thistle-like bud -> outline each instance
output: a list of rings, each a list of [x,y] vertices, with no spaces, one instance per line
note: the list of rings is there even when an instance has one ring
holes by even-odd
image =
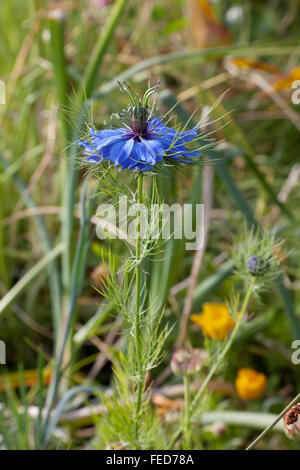
[[[194,348],[190,349],[180,348],[174,352],[172,357],[171,364],[171,368],[174,374],[181,376],[186,374],[190,375],[198,372],[205,361],[207,360],[208,356],[207,352],[203,349]]]
[[[284,428],[286,435],[291,439],[300,439],[300,402],[299,402],[288,411],[283,418]]]
[[[218,421],[209,426],[208,429],[214,436],[221,436],[226,432],[227,428],[226,424],[220,421]]]
[[[274,233],[266,228],[265,230],[255,229],[248,231],[245,227],[242,234],[236,241],[232,253],[235,266],[235,275],[248,283],[255,283],[255,295],[259,291],[266,290],[281,273],[281,268],[279,254],[280,247],[282,242],[277,240]]]
[[[265,274],[270,267],[270,263],[266,260],[261,257],[254,255],[253,255],[248,259],[247,266],[249,271],[252,276],[261,276]]]

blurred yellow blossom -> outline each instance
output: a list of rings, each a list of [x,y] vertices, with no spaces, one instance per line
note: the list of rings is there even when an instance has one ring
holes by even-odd
[[[229,58],[230,61],[236,66],[240,68],[246,68],[260,70],[265,71],[271,73],[277,73],[279,72],[278,68],[266,62],[250,58],[242,57],[237,57],[235,58]]]
[[[266,388],[267,383],[267,379],[265,374],[258,372],[253,369],[249,368],[242,368],[238,370],[238,371],[235,383],[237,393],[239,397],[245,400],[254,400],[260,397],[264,392]]]
[[[212,303],[207,303],[203,305],[203,310],[201,314],[195,314],[191,315],[191,320],[201,326],[203,333],[211,338],[216,339],[221,341],[225,339],[235,325],[235,321],[231,318],[229,314],[229,310],[226,304]]]
[[[290,89],[292,86],[293,82],[300,79],[300,67],[296,67],[285,74],[281,75],[278,77],[276,79],[273,83],[273,88],[277,91],[284,89]]]

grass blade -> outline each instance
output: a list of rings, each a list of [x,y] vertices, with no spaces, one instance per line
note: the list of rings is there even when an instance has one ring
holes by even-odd
[[[58,333],[61,313],[61,302],[60,279],[56,259],[53,259],[49,274],[50,294],[52,309],[53,323],[55,332]],[[42,241],[46,252],[50,252],[53,248],[51,240],[44,222],[43,217],[35,214],[34,219],[36,222],[38,234]],[[20,195],[26,190],[26,185],[18,175],[14,173],[11,177]],[[26,206],[29,208],[33,208],[37,206],[31,194],[26,199]],[[0,156],[0,165],[3,169],[7,169],[9,166],[5,159]]]
[[[61,243],[50,251],[28,271],[7,293],[0,302],[0,314],[4,312],[4,311],[23,291],[45,268],[49,266],[56,257],[62,253],[65,247],[64,243]]]
[[[234,411],[214,411],[212,412],[203,413],[201,419],[202,425],[211,424],[217,422],[222,422],[229,425],[251,428],[252,429],[263,429],[272,423],[276,417],[276,415],[269,413],[248,412]],[[278,431],[282,432],[284,431],[282,423],[278,423],[274,429]]]
[[[272,45],[261,45],[257,43],[235,46],[230,46],[211,48],[196,50],[190,50],[179,52],[174,52],[153,57],[140,62],[126,70],[100,88],[99,92],[95,94],[94,98],[97,99],[111,92],[118,87],[117,81],[125,81],[130,79],[141,72],[153,67],[174,62],[182,62],[185,60],[193,60],[198,63],[204,62],[208,59],[213,60],[218,60],[223,57],[230,55],[240,55],[248,57],[291,55],[299,53],[297,41],[294,45],[282,45],[282,41],[278,46],[273,41]]]

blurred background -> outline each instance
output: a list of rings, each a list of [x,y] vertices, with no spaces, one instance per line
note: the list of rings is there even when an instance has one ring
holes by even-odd
[[[222,97],[210,114],[215,121],[216,154],[213,150],[203,155],[219,160],[209,171],[209,184],[205,186],[202,170],[162,177],[160,184],[164,199],[170,202],[207,202],[211,200],[209,236],[199,272],[191,308],[185,305],[188,278],[193,265],[194,253],[171,241],[150,268],[150,288],[159,293],[161,303],[166,305],[166,319],[177,324],[168,340],[168,354],[152,378],[160,399],[153,403],[168,427],[168,413],[177,413],[179,397],[171,387],[177,384],[169,369],[170,355],[181,329],[196,348],[203,344],[202,329],[188,318],[191,313],[200,313],[204,302],[225,302],[232,286],[229,252],[234,235],[238,234],[245,217],[250,225],[272,226],[284,241],[285,266],[282,284],[265,293],[261,303],[255,306],[253,322],[236,340],[225,371],[215,381],[206,402],[206,410],[278,413],[299,390],[299,365],[292,361],[292,342],[300,338],[299,253],[300,105],[297,101],[297,82],[300,78],[299,49],[299,2],[295,0],[240,0],[159,0],[135,1],[84,0],[80,1],[11,0],[0,5],[0,79],[4,82],[6,103],[0,105],[1,134],[0,155],[0,338],[6,345],[6,365],[0,365],[1,421],[5,426],[8,418],[14,435],[7,438],[5,447],[31,448],[30,431],[22,437],[22,413],[17,413],[21,406],[37,407],[38,357],[44,356],[43,383],[47,389],[51,373],[53,352],[65,324],[64,303],[70,296],[74,300],[71,339],[72,364],[67,387],[85,383],[109,386],[114,355],[122,348],[119,332],[121,325],[119,316],[107,317],[101,308],[102,297],[96,292],[107,273],[107,266],[100,256],[111,247],[114,256],[128,256],[124,244],[99,241],[94,233],[97,198],[87,208],[89,197],[82,188],[84,173],[73,165],[81,119],[79,106],[87,97],[95,126],[100,129],[111,115],[126,105],[115,81],[125,78],[137,91],[144,92],[149,79],[152,83],[162,80],[158,101],[161,110],[166,111],[179,101],[173,113],[184,122],[192,115],[195,122]],[[258,431],[260,424],[232,425],[233,419],[219,428],[210,422],[199,430],[199,437],[208,449],[242,448]],[[71,448],[83,447],[96,435],[92,413],[88,419],[62,423],[56,446]],[[250,367],[266,374],[267,390],[257,401],[243,400],[237,395],[234,384],[237,372],[241,367]],[[277,449],[298,448],[278,430],[262,443],[262,448]],[[79,268],[75,256],[83,236],[84,253]]]

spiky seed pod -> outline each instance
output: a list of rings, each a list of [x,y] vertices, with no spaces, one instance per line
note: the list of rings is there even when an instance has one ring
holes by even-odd
[[[171,364],[171,368],[174,374],[181,376],[186,374],[191,375],[197,373],[201,368],[204,362],[207,360],[208,356],[207,352],[203,349],[194,348],[190,349],[180,348],[174,352],[172,357]]]
[[[285,434],[291,439],[295,439],[300,440],[300,402],[299,402],[288,411],[285,415],[283,419]]]
[[[277,240],[274,233],[269,228],[253,230],[249,230],[245,227],[243,231],[242,236],[237,239],[233,246],[232,254],[235,267],[235,275],[240,279],[249,283],[255,283],[255,290],[253,294],[257,295],[259,291],[267,290],[280,275],[281,273],[280,257],[279,252],[282,242]]]
[[[253,255],[248,259],[247,266],[249,271],[252,276],[261,276],[265,274],[270,267],[270,263],[266,260],[262,258],[255,255]]]

